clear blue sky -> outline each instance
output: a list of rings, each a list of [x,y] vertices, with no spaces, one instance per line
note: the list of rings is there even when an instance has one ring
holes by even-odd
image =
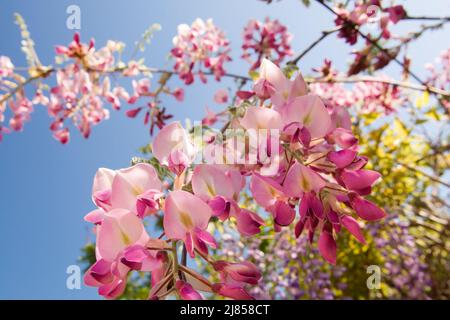
[[[50,122],[44,109],[38,106],[24,132],[7,135],[0,147],[0,298],[63,299],[86,299],[97,298],[96,289],[83,287],[79,290],[66,290],[66,267],[75,264],[90,232],[89,226],[83,222],[83,215],[93,209],[90,197],[92,179],[98,167],[122,168],[128,165],[131,157],[138,154],[137,148],[149,142],[148,130],[137,120],[130,120],[121,112],[112,112],[111,119],[95,127],[89,140],[84,140],[74,129],[70,144],[62,146],[52,138],[48,129]],[[196,17],[213,18],[216,24],[226,32],[232,43],[234,61],[227,66],[228,71],[244,74],[248,66],[239,60],[242,28],[250,18],[262,19],[267,16],[280,19],[294,35],[293,49],[299,51],[319,36],[320,30],[333,27],[333,17],[326,11],[314,4],[308,10],[297,0],[285,0],[268,6],[257,0],[197,1],[105,1],[50,1],[12,1],[0,0],[0,55],[10,56],[16,66],[24,66],[25,62],[19,46],[20,39],[17,27],[13,22],[13,12],[20,12],[27,22],[42,62],[51,64],[55,44],[68,44],[74,31],[66,29],[66,7],[72,4],[80,5],[82,19],[81,34],[84,41],[94,36],[98,47],[110,38],[128,43],[129,55],[134,43],[151,23],[158,22],[163,27],[145,53],[146,64],[152,66],[170,66],[166,59],[177,25],[181,23],[191,23]],[[206,104],[214,108],[213,97],[215,89],[232,84],[224,80],[219,84],[212,82],[207,86],[197,84],[187,89],[185,103],[178,103],[167,97],[166,104],[178,119],[200,119]],[[422,75],[424,63],[433,59],[439,52],[447,47],[450,31],[448,27],[444,30],[430,34],[410,47],[414,69]],[[333,36],[304,58],[299,65],[304,73],[309,73],[312,67],[319,66],[325,57],[330,57],[338,67],[344,67],[349,59],[347,47]],[[450,13],[450,4],[446,0],[427,2],[416,0],[407,2],[412,14],[439,14]],[[390,72],[398,74],[396,67],[390,67]],[[415,23],[407,22],[406,29]]]

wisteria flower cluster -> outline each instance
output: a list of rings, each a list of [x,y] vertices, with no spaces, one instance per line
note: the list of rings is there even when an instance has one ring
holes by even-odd
[[[334,106],[339,106],[348,108],[353,107],[357,108],[359,112],[368,114],[375,112],[379,112],[384,114],[388,114],[395,111],[400,107],[404,105],[407,100],[405,93],[400,87],[388,84],[389,77],[380,75],[379,80],[386,80],[386,82],[378,81],[364,81],[358,82],[350,87],[346,86],[342,83],[333,82],[333,79],[345,76],[333,68],[330,60],[325,60],[324,65],[320,68],[314,69],[324,80],[329,79],[330,81],[317,82],[310,85],[311,91],[321,97],[327,105]]]
[[[262,275],[256,266],[249,262],[215,261],[208,254],[208,247],[217,248],[220,242],[207,230],[211,220],[234,221],[238,232],[247,237],[258,234],[265,221],[258,213],[240,205],[239,198],[247,184],[256,203],[272,216],[274,228],[279,231],[293,223],[296,218],[296,206],[299,213],[295,226],[295,234],[298,238],[305,229],[312,244],[318,232],[318,249],[322,256],[332,264],[336,263],[336,237],[343,226],[361,242],[365,242],[355,215],[371,222],[385,217],[384,211],[364,197],[370,194],[372,185],[379,179],[380,173],[364,169],[368,159],[358,154],[357,140],[352,133],[348,113],[343,109],[326,107],[318,96],[308,93],[308,89],[300,74],[294,81],[289,80],[275,64],[266,59],[261,63],[260,76],[251,92],[241,92],[240,110],[230,122],[225,138],[218,136],[200,137],[200,143],[194,143],[194,138],[177,121],[165,126],[156,136],[152,145],[152,153],[159,163],[171,172],[172,182],[163,184],[154,168],[149,164],[141,163],[129,168],[116,171],[100,168],[94,181],[93,199],[98,208],[85,217],[96,225],[97,243],[97,261],[86,273],[85,283],[99,287],[99,293],[110,298],[118,297],[124,290],[128,272],[133,269],[152,273],[152,287],[149,298],[163,298],[174,292],[183,299],[197,299],[203,296],[197,291],[212,291],[223,296],[236,299],[251,299],[245,286],[257,284]],[[177,243],[183,243],[184,253],[192,258],[199,256],[212,266],[220,275],[221,282],[212,284],[178,260]],[[149,215],[150,219],[160,214],[163,220],[163,237],[149,238],[142,220]],[[246,143],[240,146],[235,137],[243,132]],[[200,147],[206,163],[196,162]]]
[[[269,58],[277,64],[279,65],[287,56],[292,56],[293,54],[290,44],[292,40],[292,35],[288,32],[286,27],[277,20],[271,20],[267,17],[263,22],[256,20],[250,20],[243,30],[243,41],[242,48],[244,52],[242,58],[248,61],[252,64],[250,70],[258,69],[263,58]],[[256,54],[256,59],[251,57]]]
[[[359,0],[354,2],[354,6],[351,11],[339,4],[334,10],[339,14],[335,20],[336,26],[340,27],[338,36],[351,45],[354,45],[357,41],[359,36],[357,29],[368,23],[378,23],[381,31],[381,38],[386,39],[392,38],[389,29],[390,24],[395,24],[397,23],[406,16],[406,12],[402,5],[383,6],[381,0]]]
[[[173,39],[173,48],[170,53],[175,60],[174,70],[179,73],[180,78],[187,84],[191,84],[194,80],[194,75],[197,74],[202,82],[206,82],[205,72],[211,72],[218,81],[225,73],[224,64],[231,60],[229,54],[230,50],[229,46],[229,42],[223,31],[213,24],[212,18],[205,21],[198,18],[190,26],[186,24],[182,24],[178,26],[178,34]]]

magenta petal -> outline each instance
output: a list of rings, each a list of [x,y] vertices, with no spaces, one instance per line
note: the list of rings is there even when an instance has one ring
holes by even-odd
[[[217,248],[217,244],[215,240],[212,235],[208,232],[204,230],[197,228],[194,231],[196,238],[200,240],[213,248]]]
[[[300,222],[299,220],[295,226],[295,235],[297,239],[302,233],[304,229],[305,224],[304,223],[301,219]]]
[[[345,149],[343,150],[330,152],[327,156],[328,160],[329,160],[335,164],[337,168],[344,168],[346,167],[353,162],[356,156],[357,152],[351,150]]]
[[[191,233],[186,233],[185,242],[186,247],[187,251],[189,254],[191,258],[193,258],[195,257],[194,246],[194,241],[192,236]]]
[[[341,219],[341,223],[360,243],[365,244],[366,244],[366,242],[362,233],[358,222],[352,217],[348,215],[344,215]]]
[[[260,227],[264,224],[264,220],[260,216],[253,212],[245,209],[240,209],[236,214],[237,228],[240,233],[245,236],[251,236],[260,233]]]
[[[228,202],[223,196],[218,195],[213,198],[207,202],[210,207],[212,210],[212,214],[217,217],[223,221],[227,219],[229,216],[231,208],[231,204],[229,200]]]
[[[364,199],[358,195],[352,196],[350,201],[351,205],[358,215],[360,217],[365,220],[369,221],[373,221],[381,219],[385,217],[386,213],[372,202],[368,200]]]
[[[262,276],[260,272],[256,266],[252,263],[246,261],[239,263],[232,263],[228,264],[224,267],[224,271],[228,273],[231,277],[233,279],[239,282],[244,282],[250,284],[256,285]]]
[[[101,284],[105,284],[110,283],[113,279],[113,275],[111,271],[111,263],[103,259],[100,259],[93,264],[86,272],[84,279],[85,284],[89,286],[100,286]]]
[[[115,279],[115,280],[110,283],[100,287],[98,291],[100,295],[101,295],[108,299],[113,299],[118,297],[124,292],[126,285],[126,280],[118,278]]]
[[[334,265],[336,264],[336,243],[332,236],[328,231],[324,230],[323,230],[319,238],[318,244],[319,250],[322,256],[329,262]]]
[[[285,202],[279,201],[277,201],[272,211],[274,215],[275,221],[278,225],[282,226],[286,226],[290,225],[293,221],[295,217],[295,209]]]
[[[200,293],[197,292],[190,284],[180,280],[178,280],[175,285],[178,292],[180,296],[183,300],[203,300],[203,298]]]
[[[254,300],[254,298],[247,293],[246,290],[241,287],[237,286],[231,286],[226,284],[220,283],[218,284],[214,284],[213,287],[213,291],[225,297],[226,297],[237,300]]]
[[[377,179],[381,176],[378,172],[370,170],[366,170],[362,169],[353,171],[344,169],[341,174],[340,178],[344,183],[347,188],[351,190],[356,190],[365,189],[372,186]]]

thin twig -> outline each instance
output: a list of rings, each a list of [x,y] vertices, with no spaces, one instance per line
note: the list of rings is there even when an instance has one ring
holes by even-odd
[[[343,27],[339,26],[338,27],[328,30],[322,31],[322,33],[320,37],[313,42],[302,52],[295,58],[287,62],[288,65],[295,65],[310,51],[323,40],[329,35],[339,30]]]
[[[409,15],[407,16],[402,18],[402,20],[433,20],[446,21],[450,21],[450,16],[439,17],[423,16],[409,16]]]
[[[406,88],[419,91],[426,91],[448,97],[450,97],[450,92],[431,86],[427,86],[423,85],[415,84],[409,82],[401,81],[390,79],[377,78],[372,76],[355,76],[357,77],[339,78],[340,77],[332,78],[309,78],[305,79],[306,82],[311,83],[348,83],[369,82],[373,82],[389,84],[395,86]]]

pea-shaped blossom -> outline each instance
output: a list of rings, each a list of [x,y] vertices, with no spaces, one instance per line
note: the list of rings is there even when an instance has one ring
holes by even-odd
[[[212,212],[209,206],[199,198],[185,191],[171,191],[166,199],[164,206],[164,229],[166,236],[170,239],[182,240],[185,243],[187,250],[191,257],[195,257],[195,249],[204,254],[208,253],[207,245],[216,248],[216,243],[211,234],[206,231]]]
[[[149,237],[145,230],[141,220],[133,213],[125,209],[114,209],[105,213],[100,225],[97,226],[96,258],[97,260],[87,271],[84,278],[86,285],[99,287],[99,294],[108,298],[115,298],[121,295],[125,289],[129,271],[134,270],[148,271],[149,272],[158,267],[159,261],[155,252],[145,249],[145,246],[149,240]]]
[[[263,22],[256,20],[250,20],[245,27],[243,33],[243,43],[242,45],[243,53],[242,57],[252,64],[251,70],[257,69],[260,65],[262,58],[267,57],[273,59],[278,65],[286,58],[284,57],[293,55],[290,44],[293,36],[288,32],[286,27],[277,20],[271,20],[267,17]],[[255,54],[255,58],[251,57]]]
[[[152,147],[152,152],[162,165],[168,166],[170,170],[178,175],[180,174],[191,164],[195,157],[196,153],[196,149],[189,135],[179,122],[174,122],[167,125],[158,133],[153,142]]]
[[[184,24],[178,25],[178,34],[173,39],[173,48],[170,53],[175,60],[174,70],[179,73],[180,78],[187,84],[191,84],[194,80],[194,74],[198,74],[202,81],[206,82],[205,72],[212,73],[218,81],[225,73],[223,64],[231,60],[229,54],[230,50],[229,46],[229,42],[226,38],[224,32],[214,25],[212,18],[205,21],[201,19],[196,19],[191,26]]]
[[[230,217],[235,217],[237,224],[237,228],[240,233],[246,236],[254,235],[260,232],[260,227],[264,224],[264,220],[258,215],[252,211],[240,208],[237,202],[240,193],[242,189],[242,185],[240,182],[242,178],[239,172],[234,172],[234,178],[229,172],[225,171],[218,166],[204,164],[196,165],[192,178],[192,186],[194,194],[206,202],[212,210],[213,215],[218,217],[223,221]]]
[[[127,209],[135,213],[142,218],[159,210],[159,200],[162,196],[162,185],[155,170],[151,165],[144,163],[140,163],[131,167],[115,171],[110,169],[102,168],[98,170],[94,179],[92,194],[94,203],[100,208],[106,211],[116,208],[120,208]]]
[[[380,174],[371,170],[364,169],[369,159],[358,154],[358,140],[351,131],[351,123],[349,114],[342,105],[335,105],[328,100],[325,104],[317,95],[309,93],[303,78],[299,75],[293,80],[288,79],[276,65],[265,58],[261,64],[260,73],[251,93],[245,99],[251,98],[253,93],[261,101],[260,106],[250,106],[239,120],[240,125],[246,130],[279,128],[281,132],[279,139],[283,150],[278,158],[278,171],[269,175],[263,174],[262,168],[257,166],[240,167],[248,174],[252,175],[250,189],[256,202],[273,215],[276,232],[295,221],[295,208],[298,204],[299,219],[295,222],[295,234],[298,238],[306,229],[310,243],[314,241],[318,230],[318,250],[326,260],[335,265],[337,248],[335,237],[343,226],[361,242],[365,242],[358,223],[353,214],[367,221],[382,219],[385,215],[383,210],[364,197],[370,194],[373,186],[380,178]]]

